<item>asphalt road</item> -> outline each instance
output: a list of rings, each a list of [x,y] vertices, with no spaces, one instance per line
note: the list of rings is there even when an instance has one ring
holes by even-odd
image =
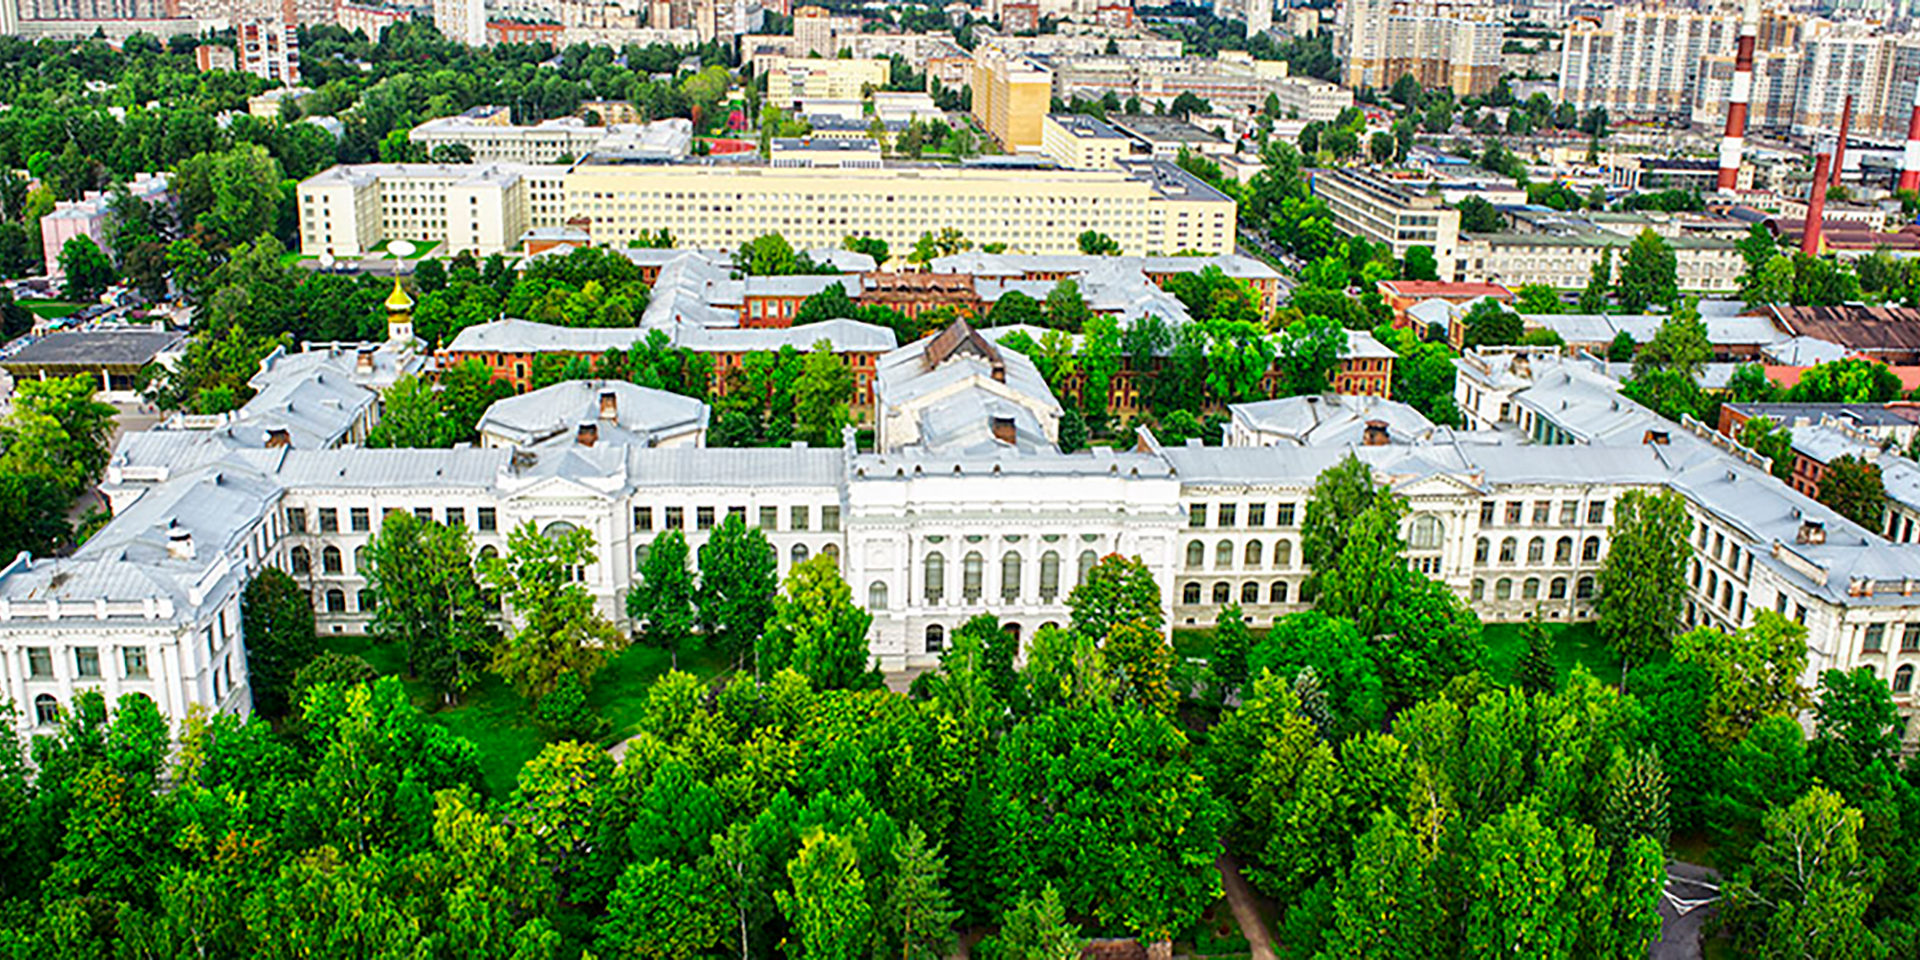
[[[1701,933],[1704,924],[1717,910],[1719,874],[1710,868],[1677,861],[1668,865],[1668,883],[1659,907],[1662,924],[1661,938],[1648,953],[1651,960],[1701,960],[1703,954]]]

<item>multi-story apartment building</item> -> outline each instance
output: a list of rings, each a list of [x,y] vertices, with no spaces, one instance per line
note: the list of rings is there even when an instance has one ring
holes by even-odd
[[[643,124],[619,123],[595,126],[578,117],[555,118],[528,126],[509,123],[503,107],[483,107],[455,116],[426,121],[409,131],[409,140],[429,152],[447,144],[467,147],[476,163],[541,164],[568,163],[598,151],[633,160],[652,162],[675,162],[686,159],[692,148],[692,124],[686,118],[670,118]]]
[[[797,101],[818,99],[859,101],[865,99],[869,91],[885,88],[890,76],[890,63],[884,59],[790,58],[774,58],[766,66],[767,87],[766,102],[785,110],[793,109]]]
[[[696,548],[730,516],[766,531],[782,574],[811,556],[830,556],[872,617],[870,653],[886,671],[934,666],[953,630],[977,613],[995,613],[1016,637],[1068,619],[1067,594],[1101,555],[1137,556],[1154,575],[1173,626],[1209,625],[1232,602],[1261,624],[1303,609],[1301,527],[1314,478],[1346,456],[1356,456],[1409,504],[1401,529],[1408,564],[1445,585],[1487,621],[1590,619],[1620,499],[1633,490],[1676,491],[1690,516],[1686,622],[1735,629],[1770,608],[1808,627],[1809,672],[1865,666],[1888,680],[1902,713],[1916,710],[1913,675],[1920,666],[1920,546],[1886,541],[1771,477],[1755,455],[1697,427],[1670,424],[1619,395],[1613,382],[1548,350],[1467,355],[1455,394],[1478,443],[1437,436],[1409,415],[1320,446],[1307,436],[1272,446],[1164,447],[1146,432],[1128,448],[1062,455],[1048,439],[1060,408],[1029,360],[959,326],[880,358],[877,389],[895,431],[875,448],[716,449],[607,444],[458,450],[240,449],[139,477],[130,451],[117,452],[108,479],[142,487],[103,530],[67,559],[19,559],[0,570],[0,689],[26,708],[22,728],[47,730],[79,689],[146,693],[174,717],[192,706],[244,712],[249,698],[237,597],[248,578],[266,564],[288,571],[311,595],[322,632],[362,632],[370,616],[363,553],[385,516],[399,510],[468,529],[478,557],[499,555],[512,528],[591,531],[596,555],[579,577],[606,616],[625,627],[624,601],[656,535],[679,530]]]
[[[473,46],[484,46],[489,42],[485,0],[432,0],[432,18],[435,25],[447,40]]]
[[[1077,169],[1104,169],[1114,167],[1119,159],[1131,156],[1132,141],[1108,124],[1091,116],[1076,114],[1049,114],[1042,121],[1042,150],[1062,166]]]
[[[1434,196],[1415,194],[1404,187],[1368,173],[1340,168],[1314,169],[1310,184],[1313,193],[1327,202],[1339,230],[1392,246],[1395,258],[1403,258],[1413,246],[1425,246],[1433,252],[1441,279],[1454,279],[1459,233],[1459,213]]]
[[[1489,3],[1442,0],[1354,0],[1341,6],[1335,49],[1345,64],[1345,86],[1352,89],[1388,89],[1401,75],[1411,75],[1426,88],[1447,87],[1460,97],[1484,93],[1494,88],[1504,68],[1501,52],[1504,23],[1500,10]]]
[[[1633,238],[1603,229],[1576,233],[1526,233],[1472,234],[1461,237],[1457,252],[1457,279],[1464,282],[1497,284],[1514,289],[1530,284],[1543,284],[1560,289],[1579,289],[1588,283],[1593,267],[1609,254],[1616,275]],[[1682,291],[1724,293],[1737,289],[1746,265],[1733,241],[1682,236],[1668,240],[1676,255],[1678,284]]]
[[[470,251],[483,255],[517,249],[528,230],[563,226],[565,220],[567,168],[553,165],[463,164],[380,164],[333,167],[302,182],[298,189],[301,249],[311,255],[359,256],[386,240],[435,241],[444,244],[449,252]]]
[[[296,23],[290,20],[245,20],[236,25],[240,69],[259,77],[289,86],[298,84],[300,77],[299,43]]]
[[[64,276],[59,257],[68,241],[85,236],[110,257],[118,256],[111,243],[111,228],[114,222],[110,194],[89,190],[79,200],[57,202],[53,210],[42,216],[39,221],[43,259],[50,277]],[[144,203],[166,202],[173,199],[168,191],[169,175],[140,173],[124,185],[134,200]]]
[[[1278,101],[1281,117],[1313,122],[1332,123],[1347,109],[1354,105],[1353,91],[1333,83],[1303,76],[1285,76],[1271,80],[1269,93]]]
[[[1690,111],[1706,58],[1723,53],[1731,56],[1739,30],[1740,15],[1738,9],[1702,10],[1646,4],[1610,8],[1600,21],[1574,20],[1564,30],[1560,61],[1561,98],[1584,110],[1603,105],[1613,118],[1682,117]]]
[[[1042,118],[1050,111],[1053,92],[1053,76],[1051,71],[1032,59],[1007,55],[996,49],[987,48],[976,51],[973,70],[971,111],[986,131],[1008,151],[1040,147],[1042,139]]]

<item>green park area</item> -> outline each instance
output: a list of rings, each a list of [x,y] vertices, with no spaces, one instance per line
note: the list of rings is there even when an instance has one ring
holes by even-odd
[[[59,319],[68,317],[82,308],[85,304],[78,302],[50,299],[22,299],[17,303],[42,319]]]

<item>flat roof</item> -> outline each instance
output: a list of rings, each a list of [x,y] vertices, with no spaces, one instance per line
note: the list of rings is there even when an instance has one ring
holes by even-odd
[[[152,361],[155,355],[181,342],[186,336],[181,332],[141,327],[55,332],[22,348],[0,365],[10,368],[22,366],[52,365],[140,366]]]

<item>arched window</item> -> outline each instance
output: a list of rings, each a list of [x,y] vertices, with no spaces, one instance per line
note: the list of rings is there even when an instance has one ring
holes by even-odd
[[[1091,550],[1086,550],[1079,555],[1077,563],[1077,572],[1076,585],[1085,583],[1091,570],[1097,562],[1097,558],[1095,552]]]
[[[1707,574],[1706,582],[1707,582],[1705,594],[1708,602],[1712,601],[1714,595],[1717,591],[1719,582],[1717,574],[1717,571],[1709,570]]]
[[[1244,604],[1253,604],[1259,601],[1260,592],[1258,583],[1254,582],[1247,582],[1242,585],[1241,592],[1241,602]]]
[[[1022,627],[1017,623],[1005,623],[1002,628],[1003,632],[1015,642],[1016,649],[1022,634]]]
[[[1202,597],[1202,586],[1197,582],[1187,582],[1182,589],[1182,603],[1190,605],[1200,604]]]
[[[797,566],[807,561],[810,555],[808,547],[804,544],[795,544],[790,551],[790,566]]]
[[[1511,578],[1501,578],[1496,582],[1495,589],[1495,599],[1504,601],[1511,599],[1513,584]]]
[[[1244,565],[1248,570],[1257,569],[1263,560],[1263,542],[1256,540],[1250,540],[1244,547]]]
[[[1204,563],[1204,545],[1198,540],[1188,542],[1186,549],[1186,566],[1191,569],[1199,569]]]
[[[1480,601],[1484,599],[1486,583],[1483,579],[1476,578],[1472,580],[1470,597],[1474,601]]]
[[[838,568],[839,552],[838,544],[833,543],[828,543],[822,547],[821,555],[826,557]]]
[[[1223,540],[1217,543],[1215,550],[1215,567],[1222,570],[1233,569],[1234,550],[1231,541]]]
[[[373,613],[377,606],[377,599],[374,591],[367,589],[357,591],[356,602],[357,609],[362,613]]]
[[[1596,536],[1590,536],[1584,540],[1581,553],[1582,562],[1594,562],[1600,560],[1601,546],[1600,539]]]
[[[1721,588],[1720,605],[1723,609],[1730,609],[1732,604],[1732,580],[1723,581]]]
[[[979,552],[969,552],[963,559],[963,600],[968,603],[977,603],[981,598],[983,590],[983,574],[984,560]]]
[[[1522,598],[1526,600],[1535,600],[1539,599],[1540,582],[1539,578],[1529,577],[1524,581],[1522,589]]]
[[[1223,581],[1214,583],[1212,590],[1212,603],[1217,604],[1225,604],[1231,602],[1231,587],[1229,583]]]
[[[336,546],[328,545],[322,550],[322,565],[323,573],[336,575],[342,573],[342,556],[340,551]]]
[[[1476,564],[1484,565],[1489,562],[1490,556],[1491,546],[1490,542],[1486,537],[1476,539],[1474,560]]]
[[[926,555],[923,561],[923,591],[926,601],[930,604],[939,604],[944,596],[944,556],[938,552],[933,552]]]
[[[1508,537],[1502,540],[1500,547],[1499,560],[1502,565],[1511,565],[1516,561],[1518,544],[1516,538]]]
[[[57,722],[60,711],[59,702],[54,696],[47,694],[39,694],[34,701],[34,706],[36,722],[41,725],[50,725]]]
[[[944,651],[944,627],[934,624],[927,627],[925,631],[925,653],[938,653]]]
[[[556,539],[578,529],[575,525],[565,521],[556,521],[547,525],[541,533],[548,539]]]
[[[1444,535],[1444,526],[1438,518],[1431,515],[1420,515],[1413,519],[1409,534],[1409,545],[1411,549],[1437,549],[1441,546]]]
[[[888,606],[888,588],[885,582],[876,580],[871,583],[869,588],[868,607],[870,611],[886,610]]]
[[[346,611],[346,599],[344,590],[337,588],[333,588],[326,591],[325,598],[326,613],[341,613]]]
[[[479,552],[478,557],[483,563],[490,562],[498,559],[499,553],[498,549],[493,545],[489,544],[482,547]]]
[[[312,567],[311,554],[305,546],[294,546],[289,555],[291,572],[296,575],[310,575]]]
[[[354,549],[353,556],[353,573],[364,576],[369,572],[368,553],[366,546],[359,546]]]
[[[1285,581],[1275,581],[1270,584],[1269,591],[1269,603],[1279,604],[1288,602],[1289,596],[1289,583]]]
[[[1022,590],[1023,560],[1018,552],[1010,551],[1003,555],[1001,575],[1001,594],[1004,602],[1011,603],[1019,601]]]
[[[1546,544],[1544,538],[1534,537],[1529,542],[1527,554],[1527,561],[1529,565],[1538,565],[1544,562]]]
[[[1275,542],[1273,554],[1273,564],[1276,569],[1287,569],[1291,567],[1292,544],[1290,540],[1279,540]]]
[[[1912,688],[1915,668],[1912,664],[1900,666],[1896,671],[1892,683],[1892,692],[1899,694],[1909,693]]]
[[[1572,561],[1573,541],[1571,537],[1563,536],[1556,541],[1554,560],[1555,564],[1565,564]]]
[[[1040,595],[1042,602],[1050,603],[1055,601],[1059,594],[1060,566],[1060,555],[1054,551],[1048,551],[1042,555],[1040,563]]]
[[[1550,581],[1548,598],[1554,600],[1562,600],[1566,598],[1568,582],[1566,577],[1555,577]]]
[[[636,578],[642,578],[650,553],[650,543],[642,543],[635,548],[634,565],[634,574]]]
[[[1582,576],[1577,580],[1575,593],[1576,599],[1585,600],[1590,599],[1594,596],[1595,579],[1591,576]]]

